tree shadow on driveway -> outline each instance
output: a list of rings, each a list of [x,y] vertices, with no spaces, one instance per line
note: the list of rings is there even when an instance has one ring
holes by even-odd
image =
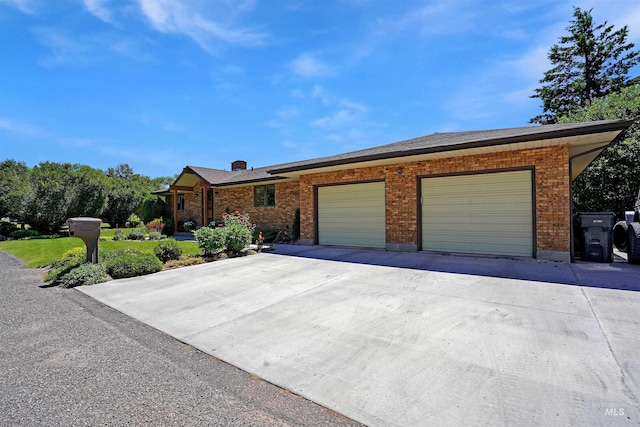
[[[579,261],[573,264],[567,263],[544,261],[526,258],[507,258],[438,254],[426,252],[397,252],[339,247],[286,245],[275,245],[275,254],[314,259],[330,260],[343,262],[430,271],[511,279],[632,291],[640,291],[640,266],[629,264],[623,259],[617,256],[612,264]]]

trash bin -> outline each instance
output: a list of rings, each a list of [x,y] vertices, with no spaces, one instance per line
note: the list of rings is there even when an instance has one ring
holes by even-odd
[[[586,213],[579,213],[580,225],[584,239],[584,249],[582,259],[586,261],[605,262],[609,263],[613,262],[613,228],[615,221],[615,215],[611,212],[590,212]]]
[[[69,235],[73,237],[77,237],[83,240],[87,248],[86,255],[86,261],[96,264],[98,263],[98,241],[100,233],[101,219],[88,217],[75,217],[67,220],[69,228]]]

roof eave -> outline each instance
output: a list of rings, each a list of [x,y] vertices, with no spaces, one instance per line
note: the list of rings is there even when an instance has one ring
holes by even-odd
[[[298,166],[279,168],[267,170],[268,173],[287,173],[296,172],[334,166],[338,166],[356,163],[400,158],[419,155],[471,149],[551,139],[584,135],[594,133],[593,130],[597,130],[600,133],[615,131],[622,131],[628,128],[634,122],[630,120],[621,120],[616,122],[587,125],[576,128],[552,130],[545,132],[533,134],[519,135],[509,137],[472,141],[454,145],[448,145],[415,149],[402,151],[390,152],[317,162]]]

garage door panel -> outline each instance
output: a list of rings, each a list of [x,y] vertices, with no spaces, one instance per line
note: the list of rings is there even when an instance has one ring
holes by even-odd
[[[459,176],[426,178],[422,180],[422,242],[424,250],[523,256],[533,256],[533,216],[531,171],[506,172]]]
[[[386,247],[385,228],[385,221],[384,182],[375,182],[373,183],[352,184],[323,187],[318,188],[318,238],[320,244],[350,246],[377,247],[382,248]]]

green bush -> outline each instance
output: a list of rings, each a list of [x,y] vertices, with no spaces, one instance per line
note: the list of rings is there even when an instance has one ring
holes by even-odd
[[[18,231],[19,229],[16,225],[10,222],[2,221],[0,221],[0,235],[7,237],[8,237],[14,232]]]
[[[154,273],[160,271],[163,265],[161,261],[153,254],[149,253],[142,253],[138,254],[132,253],[127,253],[108,260],[105,264],[108,274],[115,279],[139,276]]]
[[[172,268],[176,268],[190,266],[194,265],[203,264],[204,262],[203,258],[199,257],[195,258],[191,257],[182,259],[169,261],[165,264],[164,268],[168,269]]]
[[[204,256],[211,256],[225,248],[226,243],[227,231],[226,227],[220,228],[215,228],[203,227],[193,232],[199,248]]]
[[[165,210],[165,203],[160,197],[156,196],[147,196],[144,200],[141,207],[143,223],[147,223],[151,221],[155,218],[162,216]]]
[[[10,233],[9,236],[10,237],[17,239],[29,238],[34,237],[40,236],[40,234],[38,231],[31,229],[20,229]]]
[[[133,229],[126,234],[126,239],[131,240],[145,240],[146,236],[146,232],[142,229]]]
[[[227,250],[237,254],[241,251],[248,245],[251,243],[252,234],[252,230],[246,226],[241,224],[232,224],[224,227],[226,230],[226,241],[225,245]]]
[[[62,258],[55,261],[52,266],[53,269],[45,276],[45,282],[49,282],[53,285],[59,285],[61,278],[86,261],[86,253],[82,248],[78,248],[65,252]]]
[[[128,219],[127,221],[129,225],[129,227],[134,228],[138,227],[142,222],[142,220],[135,214],[131,214]]]
[[[107,281],[106,267],[101,264],[84,263],[73,269],[59,278],[58,282],[58,286],[64,288],[72,288],[78,286],[91,285]]]
[[[266,227],[268,228],[256,229],[254,232],[252,237],[252,241],[257,241],[259,237],[259,234],[262,233],[264,239],[263,243],[272,243],[277,235],[278,233],[278,229],[276,228]]]
[[[182,251],[178,245],[176,239],[168,239],[164,241],[159,243],[154,249],[154,253],[158,258],[161,262],[166,263],[172,260],[178,260],[182,254]]]
[[[166,238],[166,236],[157,231],[149,231],[148,235],[148,239],[154,241],[161,240]]]
[[[161,233],[167,236],[173,236],[175,231],[174,228],[174,222],[172,218],[164,218],[163,220],[164,226]]]
[[[115,241],[119,241],[127,239],[123,231],[119,229],[117,229],[114,233],[113,240]]]

